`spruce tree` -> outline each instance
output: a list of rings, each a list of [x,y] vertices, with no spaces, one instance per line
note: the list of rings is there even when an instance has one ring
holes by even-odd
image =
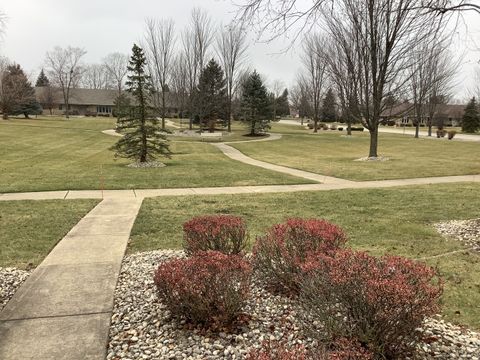
[[[476,102],[475,97],[473,97],[465,108],[462,123],[462,131],[468,133],[474,133],[480,129],[480,118]]]
[[[328,90],[323,100],[321,114],[322,121],[327,122],[332,122],[336,121],[337,116],[336,112],[335,103],[335,95],[332,89],[328,89]]]
[[[128,111],[122,111],[117,121],[117,130],[125,134],[112,148],[115,152],[115,157],[122,157],[132,159],[140,163],[152,162],[160,156],[169,158],[171,154],[166,135],[159,127],[158,120],[154,115],[153,109],[150,105],[153,94],[153,88],[150,77],[145,73],[146,59],[143,50],[134,43],[131,57],[127,68],[129,73],[127,77],[126,90],[133,98],[133,105],[128,108]]]
[[[14,64],[8,66],[3,76],[2,83],[2,94],[1,109],[3,113],[3,118],[7,119],[9,115],[18,115],[23,114],[27,119],[30,115],[42,113],[42,109],[35,96],[35,91],[19,64]]]
[[[45,74],[43,68],[42,68],[40,73],[36,81],[35,87],[45,87],[50,86],[50,83],[48,78]]]
[[[255,70],[244,82],[242,85],[242,95],[241,106],[245,121],[249,123],[250,133],[251,136],[257,135],[264,132],[271,127],[269,125],[271,114],[269,97],[267,91],[267,90],[259,74]]]
[[[290,108],[288,98],[288,90],[284,89],[283,93],[276,100],[276,115],[283,116],[290,115]]]
[[[215,122],[220,118],[224,118],[226,111],[226,83],[223,70],[213,58],[201,72],[197,89],[197,95],[195,96],[198,114],[200,118],[201,125],[204,124],[208,126],[210,132],[214,132]]]

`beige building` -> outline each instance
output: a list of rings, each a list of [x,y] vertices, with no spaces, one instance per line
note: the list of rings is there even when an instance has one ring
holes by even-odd
[[[118,90],[88,89],[77,88],[75,89],[70,89],[69,104],[69,111],[70,115],[103,116],[111,116],[114,108],[114,102],[118,95]],[[37,100],[42,106],[44,114],[61,115],[65,113],[66,108],[62,90],[58,88],[40,87],[36,87],[35,92]]]
[[[466,105],[448,104],[438,104],[435,108],[432,124],[434,126],[460,126]],[[413,126],[416,119],[413,104],[407,102],[392,107],[382,112],[381,117],[383,123],[394,121],[396,126]],[[421,117],[420,126],[426,126],[430,117],[427,116]]]

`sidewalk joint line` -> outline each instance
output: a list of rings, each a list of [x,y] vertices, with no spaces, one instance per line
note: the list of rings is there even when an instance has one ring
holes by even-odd
[[[67,191],[63,199],[65,200],[68,195],[70,191],[71,190],[67,190]]]
[[[97,312],[91,312],[75,314],[55,315],[48,316],[30,317],[20,318],[8,319],[0,320],[0,323],[4,323],[16,321],[30,320],[43,319],[65,318],[69,317],[84,316],[94,315],[105,314],[110,314],[113,312],[111,311],[101,311]]]

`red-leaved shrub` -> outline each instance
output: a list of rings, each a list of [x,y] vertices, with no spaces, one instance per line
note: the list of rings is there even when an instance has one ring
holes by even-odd
[[[190,255],[198,251],[206,251],[208,250],[219,251],[226,254],[239,254],[245,248],[247,239],[247,228],[245,222],[241,217],[229,215],[208,215],[191,218],[192,219],[184,223],[183,227],[184,235],[184,249],[187,254]]]
[[[401,257],[392,256],[374,257],[362,252],[355,252],[351,250],[342,250],[327,255],[323,253],[311,254],[303,265],[304,278],[301,284],[299,303],[303,309],[302,318],[307,328],[311,327],[312,321],[319,322],[324,330],[309,333],[320,342],[327,343],[339,337],[358,340],[364,347],[380,358],[400,358],[411,352],[419,335],[416,330],[427,316],[433,315],[439,311],[439,301],[442,291],[442,284],[435,271],[426,265]]]
[[[257,238],[253,251],[255,270],[260,274],[261,278],[269,288],[281,293],[294,294],[298,293],[299,287],[299,275],[307,254],[314,252],[320,252],[328,254],[337,250],[343,246],[347,239],[345,234],[341,228],[322,219],[295,219],[289,219],[284,223],[275,225],[269,229],[266,235]]]
[[[370,360],[374,359],[373,354],[367,349],[363,348],[359,342],[355,340],[343,338],[337,338],[330,346],[330,350],[326,354],[325,358],[329,360]]]
[[[186,318],[188,321],[208,325],[227,325],[233,322],[241,312],[249,293],[249,287],[251,275],[251,266],[239,255],[228,255],[214,251],[196,252],[191,258],[174,260],[161,264],[155,272],[154,281],[158,290],[159,298],[168,308],[174,316]]]

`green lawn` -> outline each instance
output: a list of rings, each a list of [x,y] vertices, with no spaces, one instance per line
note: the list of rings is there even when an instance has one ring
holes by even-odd
[[[106,189],[155,188],[263,185],[270,184],[291,184],[306,183],[310,181],[258,168],[231,160],[210,144],[197,142],[171,142],[173,158],[165,161],[167,167],[152,169],[134,169],[124,166],[132,161],[124,159],[114,160],[113,153],[107,149],[119,139],[102,133],[101,130],[114,128],[115,120],[107,118],[77,118],[69,120],[58,119],[44,120],[0,120],[0,192],[12,192],[62,190],[99,189],[103,186]]]
[[[325,218],[342,226],[350,236],[350,245],[356,249],[365,250],[377,255],[389,253],[415,258],[437,255],[465,248],[456,241],[443,238],[437,233],[431,224],[437,221],[480,217],[480,184],[449,184],[417,187],[406,187],[391,189],[372,189],[272,194],[174,197],[145,199],[132,231],[132,239],[128,252],[134,252],[158,249],[181,248],[182,236],[182,223],[194,216],[202,214],[221,213],[242,215],[248,223],[252,239],[271,225],[290,217],[318,217]],[[448,320],[480,328],[480,255],[465,251],[454,255],[428,260],[430,264],[438,267],[446,282],[444,314]]]
[[[320,131],[317,135],[298,127],[280,124],[275,124],[272,130],[284,133],[283,138],[276,141],[239,144],[233,146],[245,154],[259,160],[300,169],[321,174],[359,181],[455,175],[480,174],[480,143],[461,141],[454,141],[407,137],[401,135],[380,133],[379,138],[379,155],[388,157],[390,161],[380,162],[366,162],[354,160],[368,155],[369,143],[369,136],[367,132],[361,133],[356,133],[351,137],[346,137],[345,132],[333,131]]]
[[[23,269],[38,265],[56,244],[77,222],[97,204],[98,200],[43,200],[39,201],[0,201],[0,267],[12,266]]]

